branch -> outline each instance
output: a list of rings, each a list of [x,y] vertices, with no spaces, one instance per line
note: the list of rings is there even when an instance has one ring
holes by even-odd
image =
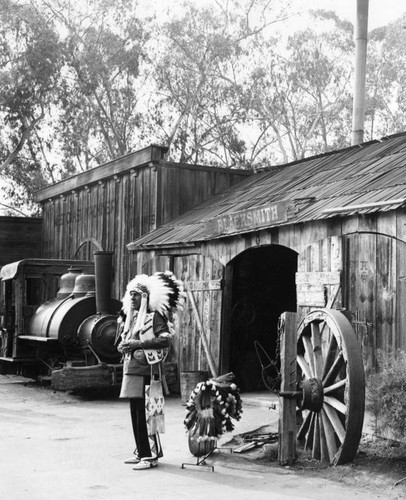
[[[39,136],[39,135],[36,130],[35,133],[42,155],[44,159],[46,169],[51,177],[52,183],[56,182],[54,177],[53,170],[48,160],[47,155],[45,151],[43,146],[43,142]]]
[[[29,216],[20,210],[14,207],[8,205],[1,202],[0,201],[0,205],[7,208],[8,209],[14,210],[15,211],[21,214],[25,217],[27,217]]]
[[[9,155],[5,161],[0,167],[0,172],[4,171],[7,168],[11,165],[21,151],[28,140],[32,132],[36,126],[39,121],[41,121],[45,114],[44,110],[41,105],[41,112],[40,116],[36,118],[29,124],[26,118],[22,118],[23,125],[22,128],[23,132],[18,143],[14,149]]]
[[[403,478],[395,482],[394,485],[395,486],[399,485],[400,483],[406,480],[406,477]]]
[[[180,126],[180,124],[185,115],[189,112],[192,106],[194,101],[193,97],[189,97],[184,109],[181,113],[175,125],[172,130],[173,131],[169,134],[168,143],[168,147],[170,147],[177,132]],[[200,91],[203,87],[206,82],[206,78],[203,74],[202,77],[194,94],[195,97],[199,95]]]

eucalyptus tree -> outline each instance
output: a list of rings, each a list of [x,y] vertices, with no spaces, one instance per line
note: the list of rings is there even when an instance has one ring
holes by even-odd
[[[158,93],[150,107],[165,140],[172,148],[172,157],[178,160],[227,166],[251,167],[253,160],[253,151],[255,147],[257,130],[250,129],[248,90],[250,86],[249,71],[256,42],[267,29],[284,15],[279,9],[269,10],[269,1],[252,0],[248,2],[215,2],[210,6],[194,6],[187,3],[181,15],[168,20],[163,27],[161,49],[156,52],[155,77]]]
[[[406,77],[406,56],[405,52],[406,40],[406,32],[405,28],[406,14],[399,19],[386,26],[378,28],[372,31],[369,36],[367,62],[366,102],[365,125],[366,138],[370,139],[404,131],[406,130],[406,90],[404,84]]]
[[[67,0],[0,0],[0,19],[2,26],[0,33],[0,112],[4,125],[0,129],[1,175],[9,178],[12,182],[8,183],[9,194],[17,206],[27,200],[36,189],[139,148],[145,135],[143,121],[144,113],[139,108],[139,99],[147,80],[141,75],[140,66],[145,55],[143,47],[149,36],[144,27],[149,21],[144,15],[143,23],[139,20],[136,2],[124,0],[89,0],[82,2]]]
[[[0,129],[0,175],[10,180],[6,188],[15,205],[26,201],[27,193],[43,185],[47,176],[52,179],[52,168],[50,164],[42,161],[42,151],[46,146],[46,140],[41,135],[41,127],[56,98],[56,89],[63,58],[57,33],[51,19],[45,14],[37,9],[35,4],[18,2],[10,0],[0,0],[0,115],[2,119]]]
[[[65,62],[60,90],[60,109],[57,130],[62,146],[64,164],[83,171],[90,167],[126,154],[139,147],[143,133],[143,112],[139,103],[145,80],[140,73],[140,66],[145,55],[144,47],[149,35],[137,15],[137,4],[126,0],[110,1],[89,0],[73,9],[71,3],[64,0],[53,0],[45,3],[57,20],[61,30]]]
[[[322,11],[312,13],[313,21],[310,27],[304,27],[284,37],[276,37],[263,43],[259,50],[258,62],[251,76],[251,106],[264,132],[264,137],[274,137],[274,143],[268,150],[268,155],[271,161],[289,161],[302,158],[307,155],[320,153],[348,145],[350,137],[351,118],[352,32],[352,26],[331,13]]]

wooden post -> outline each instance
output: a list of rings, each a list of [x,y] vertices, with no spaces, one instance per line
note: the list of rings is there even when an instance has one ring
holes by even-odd
[[[281,315],[282,327],[280,342],[281,372],[281,387],[280,392],[292,393],[297,390],[296,371],[297,340],[296,337],[296,313],[290,312],[286,312]],[[280,406],[279,417],[279,435],[278,458],[280,465],[292,465],[296,457],[296,397],[280,396],[279,401]]]

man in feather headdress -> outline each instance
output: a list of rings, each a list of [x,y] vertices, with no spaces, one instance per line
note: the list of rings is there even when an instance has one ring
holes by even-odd
[[[152,276],[138,275],[128,283],[123,300],[123,306],[119,319],[121,339],[117,349],[123,354],[123,378],[120,397],[129,399],[132,425],[136,447],[133,456],[124,463],[134,464],[134,470],[153,468],[158,465],[158,458],[163,456],[159,438],[159,432],[164,432],[162,380],[162,363],[165,353],[171,342],[173,329],[169,319],[169,313],[180,306],[184,295],[181,282],[177,280],[172,273],[168,271],[164,273],[156,273]],[[148,408],[146,413],[146,391],[148,391]]]

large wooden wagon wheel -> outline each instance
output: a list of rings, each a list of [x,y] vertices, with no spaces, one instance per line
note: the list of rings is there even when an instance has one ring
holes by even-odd
[[[297,341],[297,361],[299,388],[302,394],[301,399],[298,404],[302,412],[303,419],[297,434],[298,441],[304,443],[305,449],[311,449],[313,459],[327,461],[335,465],[351,462],[355,457],[361,436],[364,416],[365,394],[365,379],[361,351],[351,324],[343,313],[332,309],[318,309],[309,313],[299,326]]]

